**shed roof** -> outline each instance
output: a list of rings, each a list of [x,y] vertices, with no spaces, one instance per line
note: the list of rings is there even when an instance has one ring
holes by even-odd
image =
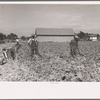
[[[91,34],[88,36],[93,37],[97,37],[97,34]]]
[[[71,28],[36,28],[35,33],[39,36],[50,36],[48,35],[53,36],[71,36],[75,35],[73,29]]]

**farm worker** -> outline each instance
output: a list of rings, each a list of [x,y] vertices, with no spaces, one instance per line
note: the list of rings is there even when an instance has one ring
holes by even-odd
[[[4,59],[7,60],[10,58],[12,58],[14,61],[15,57],[16,57],[14,48],[5,49],[4,47],[3,51]],[[9,58],[9,56],[10,56],[10,57]]]
[[[19,42],[19,38],[16,39],[16,45],[15,43],[14,47],[17,54],[19,49],[20,49],[21,45]]]
[[[6,63],[7,63],[8,59],[8,57],[6,53],[6,48],[3,48],[2,51],[3,57],[0,57],[0,65],[2,65]]]
[[[2,49],[3,55],[5,60],[8,60],[7,51],[7,49],[5,48]]]
[[[16,53],[14,48],[10,48],[9,50],[8,48],[8,53],[10,53],[11,58],[14,60],[16,56]]]
[[[70,45],[70,53],[72,57],[75,57],[76,54],[83,55],[81,54],[80,53],[78,46],[78,41],[79,39],[77,35],[75,35],[73,41],[72,39],[69,45]]]
[[[31,53],[31,57],[35,54],[36,54],[41,57],[40,53],[39,55],[38,47],[39,43],[38,43],[36,35],[32,35],[30,39],[28,41],[29,47],[30,45]]]
[[[19,39],[17,37],[16,42],[16,44],[19,44]]]

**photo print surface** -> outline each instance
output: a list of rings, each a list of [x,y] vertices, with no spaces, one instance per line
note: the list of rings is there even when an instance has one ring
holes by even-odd
[[[99,82],[100,80],[100,41],[99,43],[100,37],[100,5],[93,5],[95,4],[90,5],[68,4],[0,4],[0,81],[2,82],[6,81],[15,82]]]

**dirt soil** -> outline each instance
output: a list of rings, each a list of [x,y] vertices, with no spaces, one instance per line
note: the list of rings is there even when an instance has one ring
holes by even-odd
[[[45,43],[40,43],[39,46],[39,51],[42,56],[42,58],[41,58],[36,55],[31,60],[30,53],[30,49],[27,43],[28,42],[21,42],[22,47],[21,48],[18,53],[18,57],[14,60],[9,60],[6,64],[2,65],[0,65],[0,81],[36,81],[34,82],[38,81],[42,82],[42,81],[46,82],[55,81],[60,82],[58,81],[73,82],[99,82],[100,80],[100,42],[98,41],[81,41],[80,43],[79,41],[79,46],[80,52],[85,56],[81,56],[77,55],[76,58],[74,58],[70,57],[70,52],[69,54],[70,49],[69,47],[69,43],[55,43],[51,42]],[[8,48],[15,44],[8,43],[6,44],[0,44],[0,53],[2,49],[4,47]],[[0,56],[2,55],[1,53]]]

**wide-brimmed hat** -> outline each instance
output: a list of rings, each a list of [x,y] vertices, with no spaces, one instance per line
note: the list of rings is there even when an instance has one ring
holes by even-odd
[[[35,37],[32,33],[31,37],[34,38]]]
[[[31,36],[32,38],[36,38],[37,37],[36,34],[32,34]]]

